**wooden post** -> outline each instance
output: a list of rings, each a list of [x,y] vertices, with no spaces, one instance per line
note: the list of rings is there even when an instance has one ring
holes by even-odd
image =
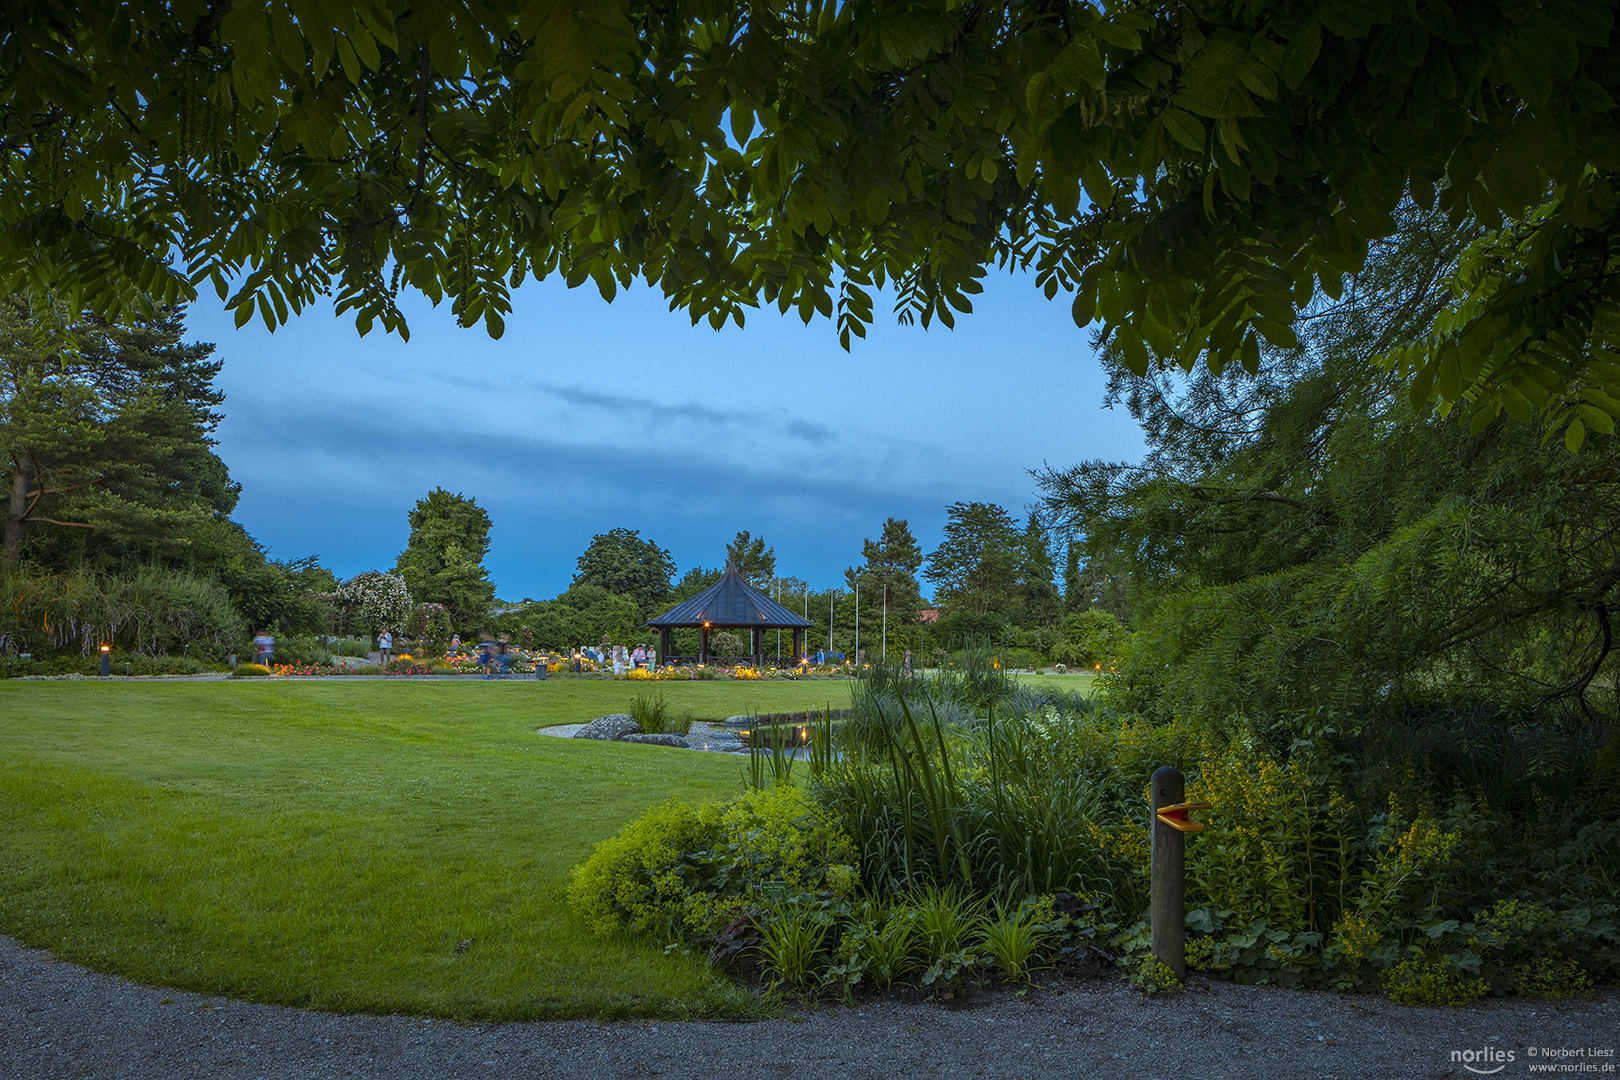
[[[700,632],[699,653],[698,660],[699,664],[707,664],[708,658],[708,629],[706,625],[699,628]]]
[[[1185,834],[1157,820],[1159,808],[1183,803],[1185,793],[1185,780],[1180,770],[1165,765],[1152,774],[1150,786],[1151,858],[1151,952],[1158,961],[1171,969],[1179,980],[1185,980]]]

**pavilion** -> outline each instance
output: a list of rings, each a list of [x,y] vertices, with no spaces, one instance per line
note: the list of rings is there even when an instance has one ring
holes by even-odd
[[[670,632],[677,628],[696,628],[699,632],[698,664],[709,661],[709,630],[728,629],[746,629],[750,631],[750,649],[755,667],[764,665],[764,630],[791,630],[793,663],[801,654],[805,630],[813,626],[810,621],[780,604],[746,582],[730,562],[719,581],[695,596],[648,621],[647,625],[659,631],[659,661],[680,662],[689,658],[670,656]]]

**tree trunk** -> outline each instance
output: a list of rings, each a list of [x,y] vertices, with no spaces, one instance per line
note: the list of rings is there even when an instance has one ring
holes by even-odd
[[[14,477],[7,517],[5,523],[3,543],[3,560],[5,565],[14,566],[20,561],[23,532],[29,507],[29,495],[34,479],[33,472],[25,461],[15,461],[14,466]]]

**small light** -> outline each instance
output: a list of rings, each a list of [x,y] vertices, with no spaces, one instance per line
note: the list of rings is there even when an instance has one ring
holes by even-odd
[[[110,652],[110,644],[104,644],[100,646],[100,652],[106,653]]]

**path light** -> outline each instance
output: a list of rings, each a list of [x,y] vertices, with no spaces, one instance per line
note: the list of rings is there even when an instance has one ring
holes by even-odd
[[[110,673],[110,644],[102,644],[100,647],[100,673],[101,677],[108,677]]]

